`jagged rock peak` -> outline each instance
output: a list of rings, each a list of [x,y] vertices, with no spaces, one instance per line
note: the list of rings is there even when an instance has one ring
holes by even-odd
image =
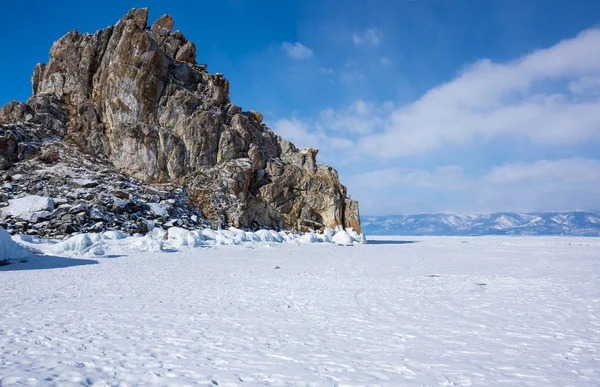
[[[133,9],[114,25],[90,34],[70,31],[51,46],[49,63],[36,65],[32,78],[33,95],[26,104],[13,102],[0,109],[0,136],[0,164],[7,168],[26,157],[35,157],[35,150],[18,152],[19,138],[38,148],[49,139],[59,139],[85,153],[107,160],[119,171],[149,184],[166,183],[179,184],[187,190],[190,199],[214,226],[269,227],[299,230],[341,226],[351,227],[360,232],[358,203],[346,197],[346,189],[340,182],[335,169],[316,163],[317,149],[297,149],[293,144],[282,139],[263,123],[263,115],[256,110],[245,111],[229,101],[229,82],[219,73],[212,74],[206,71],[207,65],[196,63],[197,47],[176,29],[172,17],[165,14],[148,27],[148,9]]]

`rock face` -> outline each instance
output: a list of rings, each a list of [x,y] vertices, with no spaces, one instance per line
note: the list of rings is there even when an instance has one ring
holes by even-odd
[[[176,226],[190,229],[207,226],[198,207],[188,197],[184,187],[173,184],[149,184],[121,173],[109,162],[81,152],[75,147],[67,146],[60,141],[50,140],[42,143],[36,156],[17,162],[9,169],[0,173],[4,182],[0,190],[0,227],[15,233],[58,239],[75,232],[99,232],[109,230],[120,230],[130,234],[144,233],[157,226],[164,228]]]
[[[33,157],[41,159],[52,156],[39,152],[50,139],[58,140],[84,154],[92,155],[109,163],[120,173],[149,184],[174,184],[180,186],[206,219],[214,226],[265,227],[300,230],[344,226],[360,232],[358,203],[347,198],[346,189],[340,182],[335,169],[316,163],[317,149],[301,149],[275,135],[262,121],[262,114],[256,111],[245,111],[229,101],[229,82],[220,74],[209,74],[205,65],[196,64],[196,46],[179,31],[172,31],[174,23],[169,14],[160,18],[147,28],[148,9],[133,9],[114,26],[86,35],[72,30],[52,45],[49,63],[36,65],[32,79],[33,94],[27,103],[11,102],[0,109],[0,165],[4,170]]]

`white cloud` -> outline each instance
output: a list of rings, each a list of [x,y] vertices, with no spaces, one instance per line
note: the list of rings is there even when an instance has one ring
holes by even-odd
[[[356,32],[352,34],[352,40],[354,45],[357,46],[363,45],[368,46],[376,46],[380,45],[384,35],[382,30],[378,28],[369,28],[359,33],[360,32]]]
[[[355,69],[345,70],[340,73],[339,79],[341,83],[349,85],[363,84],[367,83],[367,78],[363,72]]]
[[[308,124],[296,118],[289,119],[280,119],[273,124],[274,133],[280,136],[285,140],[289,141],[300,147],[306,147],[319,148],[320,144],[320,139],[318,134],[311,132]]]
[[[522,163],[505,164],[494,168],[483,176],[469,177],[460,166],[449,166],[439,167],[432,171],[404,168],[392,168],[358,174],[350,177],[346,183],[354,198],[361,202],[361,212],[365,214],[380,214],[434,212],[442,211],[471,212],[524,211],[585,210],[600,209],[600,160],[577,158],[556,160],[541,160],[530,164]]]
[[[532,164],[516,163],[507,164],[493,169],[486,177],[487,181],[493,184],[510,184],[534,181],[538,183],[552,181],[557,179],[564,183],[573,184],[584,182],[594,183],[592,182],[600,183],[600,161],[592,159],[574,158],[570,159],[564,159],[555,161],[541,160]]]
[[[354,143],[351,139],[336,136],[323,131],[321,127],[301,120],[295,117],[288,119],[281,119],[276,121],[272,126],[275,133],[284,139],[293,143],[297,148],[306,147],[316,148],[320,150],[319,159],[324,162],[334,160],[338,162],[343,162],[336,154],[341,150],[348,150],[356,147]]]
[[[330,75],[334,73],[334,70],[330,68],[320,68],[319,71],[320,72],[323,74]]]
[[[378,105],[371,102],[358,100],[353,103],[340,109],[336,110],[330,108],[323,110],[320,114],[317,126],[324,131],[335,131],[347,134],[356,135],[366,135],[373,132],[386,124],[382,116],[389,112],[389,105]]]
[[[286,42],[282,42],[282,49],[287,52],[289,56],[295,59],[306,59],[312,57],[313,53],[311,49],[298,42],[294,43]]]
[[[414,103],[401,107],[385,118],[385,130],[377,136],[369,136],[362,141],[364,153],[372,153],[375,149],[382,158],[402,157],[433,151],[442,147],[468,143],[478,140],[489,141],[502,136],[510,136],[525,139],[533,143],[549,146],[561,146],[600,139],[600,88],[597,83],[600,73],[600,29],[585,31],[572,39],[563,41],[549,48],[537,51],[511,62],[500,64],[482,60],[467,68],[455,79],[432,89]],[[582,98],[582,90],[587,91]]]
[[[600,76],[595,76],[593,77],[582,77],[573,81],[569,85],[569,89],[572,94],[577,95],[589,93],[597,94],[600,93]]]
[[[486,59],[465,68],[455,79],[431,89],[415,102],[401,106],[358,100],[347,106],[325,110],[307,130],[335,131],[352,137],[357,147],[351,150],[352,157],[370,157],[382,159],[392,159],[432,153],[440,149],[506,139],[529,142],[543,148],[561,148],[600,140],[600,49],[600,29],[590,29],[573,38],[560,42],[549,48],[538,50],[508,63],[495,63]],[[354,71],[340,72],[340,82],[355,84],[366,81],[364,74]]]
[[[388,165],[400,158],[413,157],[423,163],[423,155],[434,164],[438,151],[444,150],[444,158],[452,157],[452,147],[468,152],[469,146],[480,146],[487,143],[516,143],[521,147],[533,144],[537,153],[556,154],[575,154],[578,145],[600,146],[600,50],[600,29],[589,29],[572,38],[505,63],[482,60],[465,68],[452,80],[431,89],[415,102],[405,105],[357,100],[345,106],[322,110],[315,118],[302,121],[295,119],[281,120],[274,126],[275,132],[296,141],[298,146],[321,147],[320,161],[332,161],[337,168],[350,161],[361,166],[361,170],[372,163]],[[347,172],[342,174],[351,194],[361,202],[361,211],[365,214],[446,211],[538,211],[584,209],[600,209],[600,160],[570,158],[559,160],[542,160],[532,163],[504,164],[490,170],[482,176],[471,176],[458,166],[446,166],[431,170],[390,168],[348,177]],[[340,80],[348,74],[341,71]]]

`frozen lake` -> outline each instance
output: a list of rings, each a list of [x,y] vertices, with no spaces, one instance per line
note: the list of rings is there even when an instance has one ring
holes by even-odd
[[[600,386],[600,238],[545,237],[380,237],[364,245],[342,247],[329,244],[252,244],[191,249],[177,252],[131,253],[94,258],[34,257],[27,262],[0,267],[0,385],[103,385],[314,386],[568,386]]]

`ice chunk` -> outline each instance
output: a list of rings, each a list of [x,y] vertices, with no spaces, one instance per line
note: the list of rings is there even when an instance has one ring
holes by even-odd
[[[237,244],[235,245],[241,244],[245,242],[252,241],[252,238],[247,238],[247,235],[245,231],[232,227],[230,228],[229,229],[230,235],[229,237],[233,240],[233,244]]]
[[[215,240],[217,244],[226,245],[231,245],[236,244],[235,240],[233,238],[233,233],[227,230],[219,230],[217,231],[215,236]]]
[[[245,237],[247,241],[258,242],[262,241],[261,240],[256,233],[252,232],[245,232]]]
[[[15,242],[8,233],[4,229],[0,227],[0,262],[7,260],[20,259],[28,257],[31,253],[28,249]]]
[[[178,227],[170,227],[167,232],[168,238],[168,242],[175,247],[181,247],[186,246],[191,247],[195,247],[200,245],[200,240],[194,233],[182,228]]]
[[[347,231],[343,230],[340,230],[336,232],[337,233],[333,236],[332,240],[335,244],[340,245],[348,246],[352,246],[354,241],[352,237],[349,235]]]
[[[325,228],[324,233],[325,236],[329,239],[330,239],[335,235],[335,231],[333,229],[329,228]]]
[[[320,241],[316,233],[312,232],[308,232],[306,233],[297,239],[298,242],[305,243],[316,243],[320,242]]]
[[[102,238],[104,239],[115,240],[123,239],[127,237],[127,235],[120,231],[107,231],[102,234]]]
[[[67,251],[76,252],[83,252],[87,250],[91,246],[95,243],[88,234],[77,234],[79,235],[74,235],[67,239],[61,242],[56,245],[56,250],[59,252],[69,252]]]
[[[262,242],[282,242],[283,238],[276,232],[272,232],[269,230],[259,230],[255,232],[255,234]]]
[[[354,241],[361,243],[365,243],[366,242],[366,238],[364,235],[364,233],[359,234],[351,228],[347,228],[346,231]]]
[[[320,242],[332,242],[332,236],[330,236],[324,233],[323,234],[319,233],[316,234]]]
[[[133,251],[154,252],[158,252],[163,250],[163,242],[162,238],[158,239],[154,235],[148,234],[142,237],[133,237],[127,238],[121,242],[120,249],[123,251]]]

